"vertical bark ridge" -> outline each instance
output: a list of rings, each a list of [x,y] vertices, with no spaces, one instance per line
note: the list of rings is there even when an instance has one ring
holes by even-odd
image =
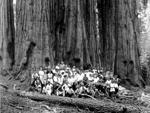
[[[13,1],[11,0],[0,0],[0,29],[1,27],[0,34],[1,34],[0,37],[0,72],[2,69],[11,70],[13,68],[14,60],[14,50],[15,52],[14,45],[14,38],[15,34],[14,27],[14,23],[13,6]]]

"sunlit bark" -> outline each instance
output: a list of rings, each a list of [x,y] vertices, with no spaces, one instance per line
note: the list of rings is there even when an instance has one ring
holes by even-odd
[[[0,0],[0,70],[4,69],[9,70],[11,70],[13,66],[14,62],[14,34],[15,36],[14,27],[14,23],[13,6],[13,0]]]

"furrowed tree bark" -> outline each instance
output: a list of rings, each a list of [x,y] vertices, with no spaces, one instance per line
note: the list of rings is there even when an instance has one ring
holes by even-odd
[[[141,76],[140,62],[139,43],[139,34],[140,32],[139,27],[139,23],[137,11],[138,2],[135,0],[129,1],[131,0],[114,0],[116,1],[110,0],[99,0],[98,2],[99,18],[100,38],[100,42],[101,58],[102,64],[105,69],[114,70],[114,74],[118,75],[122,80],[124,84],[129,85],[140,87],[144,87],[145,84]]]
[[[117,103],[109,102],[105,102],[101,100],[93,100],[89,99],[73,98],[65,97],[53,96],[43,95],[41,94],[28,92],[22,91],[10,91],[20,96],[29,98],[30,99],[38,101],[44,101],[52,103],[57,103],[65,105],[74,106],[78,106],[82,108],[89,108],[90,110],[94,110],[98,112],[110,112],[127,113],[142,113],[149,112],[150,110],[149,108],[146,108],[138,106],[126,105]]]
[[[55,38],[55,49],[56,53],[55,58],[56,60],[54,61],[58,63],[62,60],[66,62],[65,63],[72,65],[70,66],[74,65],[78,67],[90,68],[94,66],[96,66],[97,60],[98,59],[96,55],[96,49],[98,42],[95,33],[96,35],[96,14],[95,12],[96,0],[85,0],[81,1],[75,0],[66,0],[62,5],[60,8],[63,7],[65,8],[59,10],[61,10],[60,12],[62,13],[56,13],[57,18],[54,20],[56,20],[55,30],[56,35]]]
[[[96,32],[96,23],[95,21],[96,17],[95,10],[96,0],[85,0],[81,1],[75,0],[69,1],[71,0],[47,0],[43,2],[42,0],[36,1],[18,0],[16,5],[17,9],[16,14],[16,35],[15,46],[16,50],[15,57],[16,63],[15,61],[16,70],[18,69],[19,71],[24,70],[37,70],[40,66],[44,66],[49,65],[53,66],[62,61],[72,66],[74,65],[78,67],[90,68],[91,67],[96,66],[97,61],[98,57],[95,52],[97,48],[97,39],[95,34]]]
[[[49,12],[50,6],[50,1],[48,0],[40,0],[36,1],[28,0],[17,0],[16,3],[16,35],[15,46],[16,50],[15,55],[15,61],[16,72],[18,72],[20,76],[21,75],[25,76],[30,74],[30,69],[32,73],[34,71],[35,71],[39,69],[39,67],[44,66],[50,65],[53,66],[54,64],[53,52],[52,48],[53,38],[50,28],[53,25],[50,25],[50,10]]]
[[[8,70],[12,70],[12,69],[14,62],[14,36],[15,34],[14,23],[13,6],[13,0],[0,0],[0,71],[4,69]]]

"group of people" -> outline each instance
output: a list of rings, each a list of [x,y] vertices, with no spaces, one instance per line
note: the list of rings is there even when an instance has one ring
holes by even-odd
[[[99,93],[103,93],[110,97],[114,97],[117,95],[119,86],[118,85],[118,80],[117,78],[113,76],[113,72],[109,71],[105,72],[105,75],[103,71],[104,70],[91,69],[93,70],[86,70],[82,71],[76,68],[75,67],[71,68],[63,63],[62,61],[60,64],[59,64],[54,68],[47,67],[43,69],[44,68],[40,67],[39,71],[32,74],[32,81],[31,79],[32,90],[45,94],[50,95],[64,96],[75,97],[79,97],[83,94],[85,94],[90,95],[94,97],[97,92]]]

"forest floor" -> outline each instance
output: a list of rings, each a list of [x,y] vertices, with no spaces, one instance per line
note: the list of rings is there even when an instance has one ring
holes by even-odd
[[[57,104],[51,104],[44,102],[40,102],[34,101],[30,99],[20,97],[12,93],[8,92],[2,87],[0,87],[0,113],[93,113],[87,109],[81,109],[77,107],[64,106]],[[5,84],[7,86],[11,89],[13,89],[14,85],[14,84],[18,85],[22,84],[20,82],[12,79],[11,77],[7,76],[1,76],[0,74],[0,84]],[[19,103],[18,105],[16,104]]]
[[[95,111],[91,111],[87,108],[82,109],[76,106],[76,107],[67,106],[61,105],[59,103],[57,104],[42,102],[41,101],[39,102],[31,100],[31,99],[19,97],[19,96],[13,93],[7,92],[4,88],[0,87],[0,113],[103,113],[101,112]],[[139,106],[144,107],[146,108],[148,105],[142,102],[138,101],[133,98],[124,98],[112,100],[105,97],[103,97],[98,99],[103,100],[107,102],[108,102],[121,103],[131,105],[135,105]],[[11,80],[9,76],[1,76],[0,74],[0,84],[4,84],[8,86],[11,89],[13,89],[15,83],[17,85],[21,84],[21,83],[12,79]],[[148,86],[145,90],[145,91],[150,93],[150,89]],[[135,92],[135,95],[137,95],[137,92]]]

